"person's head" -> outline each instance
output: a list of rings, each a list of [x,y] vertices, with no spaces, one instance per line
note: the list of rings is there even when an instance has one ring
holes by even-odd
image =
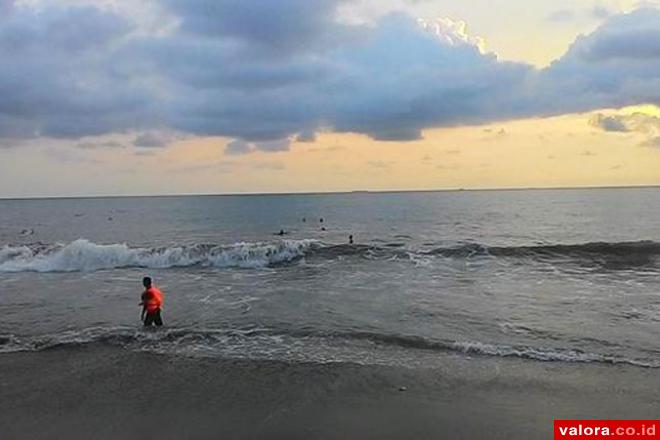
[[[144,277],[143,280],[143,286],[146,288],[148,288],[152,286],[152,279],[149,277]]]

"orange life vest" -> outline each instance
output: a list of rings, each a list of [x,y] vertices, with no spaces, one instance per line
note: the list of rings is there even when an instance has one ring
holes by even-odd
[[[151,288],[146,289],[143,295],[143,299],[146,310],[150,313],[160,309],[163,303],[163,295],[161,291],[154,286],[149,287]]]

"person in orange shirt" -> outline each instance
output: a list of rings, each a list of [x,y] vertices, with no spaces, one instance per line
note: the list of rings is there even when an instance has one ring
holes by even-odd
[[[141,320],[143,321],[145,327],[149,327],[153,324],[157,326],[162,326],[163,324],[161,313],[161,309],[163,302],[163,294],[157,287],[153,286],[152,281],[150,277],[143,277],[143,286],[146,288],[141,297],[142,301],[138,304],[142,306]]]

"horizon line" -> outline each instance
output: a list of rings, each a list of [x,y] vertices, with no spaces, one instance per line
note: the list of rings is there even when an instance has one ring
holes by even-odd
[[[644,184],[640,185],[612,185],[578,186],[514,187],[454,188],[420,189],[350,190],[308,191],[274,192],[248,192],[218,193],[140,194],[110,194],[102,195],[40,196],[0,197],[0,201],[76,199],[132,198],[147,198],[198,197],[226,197],[249,196],[281,196],[304,195],[379,194],[412,193],[455,192],[485,192],[508,191],[537,191],[560,190],[587,190],[610,189],[633,189],[660,188],[660,184]]]

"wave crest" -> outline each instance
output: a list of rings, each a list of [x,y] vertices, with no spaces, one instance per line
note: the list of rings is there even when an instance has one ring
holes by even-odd
[[[455,259],[490,258],[528,259],[557,263],[568,263],[573,262],[604,265],[612,269],[651,265],[655,264],[660,254],[660,243],[651,241],[625,242],[594,242],[578,244],[563,244],[520,246],[488,246],[476,243],[465,243],[451,247],[440,247],[429,250],[398,249],[386,244],[381,247],[363,244],[350,245],[346,244],[332,245],[309,239],[266,242],[242,242],[231,245],[199,244],[157,248],[141,248],[131,247],[126,244],[97,244],[85,239],[79,239],[68,244],[47,245],[39,243],[30,245],[14,246],[6,245],[0,249],[0,272],[72,272],[134,267],[162,268],[201,266],[224,268],[261,268],[295,261],[307,256],[329,259],[348,257],[384,260],[406,258],[417,266],[429,266],[432,257]]]
[[[84,239],[80,239],[65,245],[7,246],[0,249],[0,272],[71,272],[133,267],[161,268],[198,266],[252,268],[258,268],[290,262],[303,257],[306,251],[315,245],[315,240],[285,240],[269,243],[263,242],[251,243],[241,242],[229,246],[207,245],[180,246],[159,248],[132,248],[125,244],[97,244]]]

